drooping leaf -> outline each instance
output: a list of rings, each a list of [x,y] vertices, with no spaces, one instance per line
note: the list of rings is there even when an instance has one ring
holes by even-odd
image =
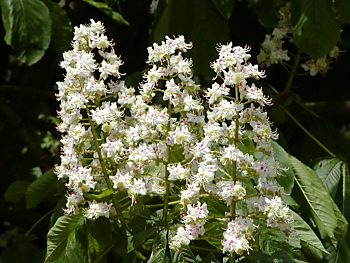
[[[336,248],[338,241],[339,240],[344,237],[348,225],[346,220],[323,185],[322,181],[312,169],[304,164],[294,157],[291,157],[291,161],[295,174],[295,181],[303,194],[306,201],[305,205],[309,207],[313,220],[314,220],[319,231],[322,239],[330,239]]]
[[[278,144],[275,142],[272,143],[275,158],[282,167],[281,168],[283,169],[283,173],[279,176],[277,177],[277,181],[278,181],[280,185],[284,187],[284,190],[287,195],[290,195],[294,186],[294,173],[290,159],[290,155]]]
[[[46,0],[44,1],[50,12],[50,16],[52,23],[52,35],[51,42],[59,54],[61,54],[71,48],[72,31],[72,27],[71,22],[65,10],[56,3],[50,0]]]
[[[25,194],[26,198],[27,208],[34,208],[43,200],[54,190],[56,186],[58,181],[56,176],[54,173],[53,169],[50,169],[29,185]]]
[[[18,180],[13,182],[8,186],[8,187],[4,195],[6,201],[16,203],[20,202],[22,198],[23,198],[27,188],[30,183],[28,181]]]
[[[212,0],[216,8],[221,14],[225,19],[229,19],[233,10],[235,4],[235,0]]]
[[[338,14],[339,19],[342,23],[346,23],[350,24],[350,5],[348,0],[335,0],[333,5],[335,9],[337,16]]]
[[[82,0],[86,3],[102,11],[103,12],[115,21],[120,24],[123,24],[128,26],[130,25],[128,21],[126,21],[124,17],[118,12],[114,11],[109,5],[105,3],[92,0]]]
[[[326,159],[328,160],[323,160],[317,163],[314,167],[314,169],[322,181],[325,187],[334,200],[337,192],[339,183],[342,175],[342,170],[343,162],[338,159]]]
[[[301,242],[302,248],[307,254],[312,256],[317,260],[321,260],[323,257],[323,255],[328,253],[327,251],[318,237],[312,229],[297,213],[293,213],[294,221],[294,228],[296,232],[296,234],[300,240]]]
[[[329,53],[340,39],[340,29],[335,19],[334,13],[333,13],[331,0],[310,0],[306,1],[298,0],[298,5],[300,8],[300,12],[299,19],[295,26],[294,40],[298,48],[310,56],[314,59],[324,56]]]
[[[0,4],[2,12],[2,18],[6,33],[4,39],[7,44],[12,47],[14,54],[19,60],[20,62],[28,65],[32,65],[39,61],[44,56],[45,52],[49,46],[51,37],[51,20],[47,6],[41,0],[0,0]]]
[[[47,252],[45,262],[55,262],[55,260],[61,258],[63,254],[63,256],[69,256],[66,250],[68,246],[73,246],[76,241],[75,236],[78,229],[83,225],[84,221],[84,216],[81,214],[79,214],[74,216],[70,216],[66,215],[59,218],[58,219],[53,227],[49,230],[47,238]]]
[[[169,0],[167,5],[163,12],[159,21],[155,26],[153,32],[153,37],[152,41],[157,42],[163,41],[165,36],[184,35],[188,43],[189,41],[193,42],[193,48],[189,54],[189,57],[193,58],[194,71],[198,74],[208,78],[212,72],[209,67],[210,62],[214,61],[217,55],[216,49],[215,49],[218,43],[226,44],[230,40],[228,23],[227,19],[223,18],[217,10],[211,0],[194,0],[190,1],[184,0]]]

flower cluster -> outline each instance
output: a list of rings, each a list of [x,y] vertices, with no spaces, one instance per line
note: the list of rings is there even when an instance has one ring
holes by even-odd
[[[285,42],[290,36],[293,32],[293,27],[291,23],[291,14],[290,10],[291,4],[289,1],[286,5],[279,10],[279,20],[278,25],[274,29],[271,35],[267,34],[262,44],[262,47],[257,57],[258,62],[263,65],[268,66],[281,63],[284,61],[288,61],[291,59],[288,55],[288,50],[282,48]]]
[[[104,34],[105,30],[101,22],[91,21],[91,25],[75,27],[73,43],[73,49],[63,54],[64,60],[60,65],[66,72],[64,82],[57,82],[58,88],[57,98],[60,102],[60,109],[58,113],[61,120],[58,129],[63,135],[61,141],[62,147],[61,164],[55,168],[58,178],[68,178],[67,186],[68,192],[66,213],[71,214],[78,213],[80,207],[84,207],[87,218],[97,218],[101,216],[109,217],[110,204],[92,202],[86,207],[85,193],[103,188],[106,183],[101,175],[101,166],[97,159],[97,150],[92,141],[96,140],[93,119],[97,124],[104,123],[122,114],[112,103],[104,102],[101,107],[91,108],[104,96],[111,92],[105,81],[109,78],[120,78],[119,67],[122,63],[119,57],[115,54],[112,43]],[[102,62],[98,62],[96,56],[102,57]],[[95,160],[89,163],[89,159]]]
[[[65,179],[68,190],[66,214],[84,213],[87,219],[122,217],[115,194],[121,192],[130,198],[132,206],[143,196],[162,196],[164,201],[163,220],[168,224],[169,197],[177,198],[182,207],[180,220],[170,228],[170,247],[177,249],[206,234],[205,228],[210,218],[211,211],[208,200],[221,203],[227,208],[221,215],[213,214],[226,225],[221,237],[223,252],[241,254],[252,249],[259,220],[265,220],[268,227],[277,228],[288,235],[291,231],[292,218],[289,208],[283,204],[281,197],[282,189],[275,180],[281,169],[274,157],[271,143],[278,135],[272,128],[264,107],[272,102],[253,81],[265,77],[264,72],[249,62],[249,49],[227,44],[218,47],[219,57],[211,66],[215,73],[215,81],[201,99],[200,88],[192,78],[192,60],[183,56],[193,45],[185,42],[184,36],[172,38],[166,37],[164,41],[148,48],[148,63],[150,68],[143,76],[143,80],[137,89],[126,86],[125,82],[118,80],[122,75],[118,69],[123,63],[114,51],[112,42],[105,37],[103,24],[92,20],[90,25],[76,28],[72,50],[65,53],[61,66],[66,70],[65,81],[58,83],[59,92],[57,97],[61,104],[59,115],[61,122],[57,129],[62,133],[61,164],[55,168],[58,178]]]
[[[327,56],[321,57],[317,59],[311,59],[306,61],[305,63],[301,64],[301,67],[307,72],[309,72],[310,76],[314,76],[318,74],[319,73],[323,75],[325,75],[329,69],[332,62],[337,59],[341,51],[340,51],[339,47],[335,46],[330,52]]]

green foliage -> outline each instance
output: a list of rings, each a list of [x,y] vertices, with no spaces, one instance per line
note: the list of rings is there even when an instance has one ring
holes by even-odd
[[[296,182],[305,200],[307,205],[310,210],[311,216],[319,230],[322,239],[326,239],[329,238],[334,246],[336,247],[338,243],[344,236],[347,230],[348,224],[346,220],[323,185],[322,182],[315,172],[297,159],[292,156],[291,160],[296,177]]]
[[[52,32],[51,43],[55,48],[58,54],[61,54],[69,49],[71,45],[72,33],[72,25],[70,20],[65,10],[61,8],[58,4],[50,0],[45,0],[44,2],[48,8],[50,12],[50,16],[52,23]]]
[[[21,201],[24,196],[25,193],[27,188],[30,183],[26,181],[21,180],[17,180],[17,181],[12,182],[8,187],[4,195],[5,199],[5,200],[9,201],[13,203],[17,203]]]
[[[7,44],[11,46],[15,55],[19,60],[21,62],[28,65],[32,65],[39,61],[44,56],[45,52],[49,46],[51,38],[51,20],[48,9],[44,3],[39,0],[1,0],[0,4],[2,11],[2,18],[6,33],[4,38]]]
[[[48,233],[47,240],[47,252],[45,262],[86,262],[85,260],[81,261],[80,260],[86,258],[86,251],[82,248],[82,244],[78,241],[78,230],[83,226],[84,222],[84,216],[81,214],[74,216],[63,216],[58,219],[55,224]]]
[[[26,198],[27,208],[34,208],[43,200],[50,194],[55,190],[58,181],[53,169],[50,169],[29,185],[27,189],[25,194]]]
[[[324,254],[328,253],[326,249],[324,247],[321,241],[316,234],[312,228],[305,222],[303,218],[296,213],[294,213],[294,225],[297,237],[300,239],[300,244],[301,242],[302,249],[307,255],[311,255],[315,260],[320,260],[323,258]]]
[[[130,25],[128,21],[126,21],[122,15],[118,12],[114,11],[109,5],[105,3],[92,0],[82,0],[86,3],[100,10],[106,14],[118,23],[121,24],[127,25],[128,26]]]
[[[340,180],[342,177],[343,167],[345,164],[341,161],[337,159],[329,159],[327,160],[323,160],[319,162],[315,165],[314,169],[316,173],[320,178],[323,184],[327,190],[334,200],[335,200],[336,193],[337,193]]]
[[[332,8],[332,2],[329,0],[309,0],[307,1],[296,1],[297,6],[294,10],[299,18],[295,26],[294,41],[299,49],[315,59],[324,56],[330,52],[340,39],[340,28],[335,18]]]

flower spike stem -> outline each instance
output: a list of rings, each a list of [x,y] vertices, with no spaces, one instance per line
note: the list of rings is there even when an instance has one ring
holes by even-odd
[[[104,161],[100,148],[100,145],[98,137],[96,133],[95,127],[93,121],[92,122],[90,111],[88,105],[86,105],[87,116],[89,121],[90,126],[93,137],[93,141],[96,148],[96,150],[101,167],[104,179],[108,187],[108,188],[114,192],[113,186],[109,178],[107,170]],[[119,203],[114,194],[113,193],[112,201],[117,213],[117,215],[120,221],[123,226],[125,225],[125,222],[120,209]]]

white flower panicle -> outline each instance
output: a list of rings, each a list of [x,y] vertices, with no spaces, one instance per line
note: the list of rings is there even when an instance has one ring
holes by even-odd
[[[164,41],[148,48],[148,63],[150,68],[144,75],[138,89],[126,86],[125,82],[118,80],[123,74],[118,71],[123,63],[114,51],[112,42],[106,37],[103,23],[91,20],[90,24],[76,27],[71,51],[66,52],[61,66],[66,70],[64,81],[58,83],[57,98],[60,102],[59,116],[61,120],[58,129],[62,134],[61,164],[55,168],[58,178],[66,181],[68,192],[65,213],[70,214],[84,213],[86,218],[93,220],[103,217],[119,220],[120,212],[112,199],[118,191],[130,197],[132,206],[144,196],[178,197],[182,208],[179,223],[171,226],[170,247],[177,249],[206,234],[206,225],[211,219],[210,215],[213,202],[218,202],[228,209],[217,219],[228,225],[221,235],[223,252],[240,254],[247,253],[254,248],[254,238],[259,220],[265,219],[268,227],[278,228],[287,235],[292,231],[292,219],[290,211],[280,197],[283,191],[275,179],[281,170],[274,158],[271,142],[278,136],[272,128],[264,107],[271,104],[271,99],[253,82],[266,76],[257,65],[250,64],[250,48],[235,46],[231,43],[218,46],[219,58],[210,65],[215,73],[215,82],[204,93],[205,102],[199,94],[200,88],[192,78],[192,60],[183,56],[193,46],[181,36],[172,38],[166,37]],[[101,192],[104,198],[97,198]],[[205,103],[209,105],[208,109],[204,108]]]
[[[186,214],[183,218],[183,225],[178,228],[176,233],[172,238],[171,246],[176,249],[183,245],[188,245],[193,238],[206,233],[197,229],[194,236],[188,230],[188,223],[203,225],[203,219],[194,215],[194,202],[201,202],[201,196],[207,194],[228,206],[227,214],[221,215],[229,222],[226,229],[223,233],[222,247],[224,253],[241,255],[253,249],[257,225],[253,218],[265,219],[268,227],[278,228],[286,234],[286,238],[292,230],[292,219],[290,211],[282,202],[280,196],[283,190],[277,182],[276,178],[280,172],[279,164],[274,159],[271,142],[277,138],[277,133],[272,129],[266,113],[262,109],[267,105],[271,105],[271,99],[264,94],[261,88],[257,87],[252,80],[264,78],[266,74],[257,67],[249,62],[250,55],[248,47],[236,47],[230,44],[218,46],[219,58],[210,65],[216,73],[215,83],[204,93],[210,108],[206,111],[207,121],[204,125],[204,137],[191,149],[192,159],[188,165],[190,173],[187,177],[187,189],[182,190],[181,197],[183,205],[187,207]],[[266,198],[257,206],[253,200],[257,197]],[[171,176],[179,179],[182,173],[181,166],[177,170],[177,176]],[[175,167],[170,170],[172,175],[175,171]],[[209,217],[210,209],[205,217]]]
[[[286,5],[279,10],[279,21],[277,27],[273,31],[271,35],[266,35],[264,40],[261,46],[262,46],[259,54],[257,57],[258,63],[268,67],[273,64],[278,64],[291,60],[288,54],[288,50],[283,48],[284,43],[292,36],[293,31],[293,27],[291,21],[291,11],[290,13],[291,4],[289,1]]]

